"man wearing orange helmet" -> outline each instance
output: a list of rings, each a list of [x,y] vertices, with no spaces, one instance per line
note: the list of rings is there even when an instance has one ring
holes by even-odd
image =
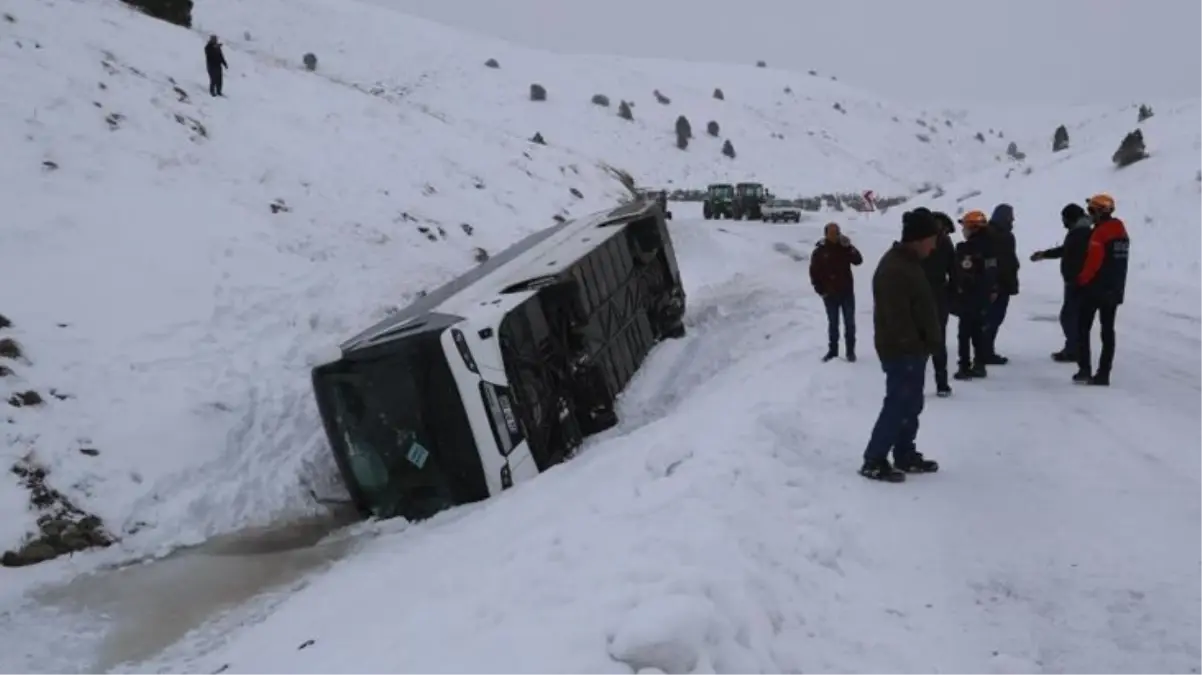
[[[988,319],[990,311],[999,294],[998,262],[993,245],[993,240],[985,213],[979,210],[973,210],[966,213],[959,221],[963,229],[964,240],[956,245],[956,278],[955,309],[959,320],[958,335],[959,360],[957,372],[953,376],[956,380],[966,381],[987,376],[986,366],[992,354],[988,337]]]
[[[1123,222],[1114,216],[1115,202],[1110,195],[1101,193],[1087,199],[1087,210],[1094,223],[1084,262],[1076,280],[1081,293],[1077,347],[1078,355],[1078,371],[1073,377],[1074,383],[1109,387],[1115,349],[1115,322],[1118,305],[1123,303],[1128,264],[1129,238]],[[1093,372],[1091,353],[1091,333],[1095,317],[1100,321],[1102,347],[1097,370]]]

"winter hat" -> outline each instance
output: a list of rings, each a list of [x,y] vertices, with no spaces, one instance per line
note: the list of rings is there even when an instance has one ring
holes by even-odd
[[[939,226],[932,212],[924,207],[920,207],[912,211],[905,212],[903,216],[902,243],[909,243],[937,236],[939,232]]]
[[[934,219],[944,232],[950,234],[954,232],[955,228],[954,223],[948,214],[944,212],[934,212],[933,215]]]
[[[1061,216],[1062,222],[1066,227],[1071,225],[1087,215],[1083,207],[1076,203],[1068,203],[1061,211]]]
[[[1009,225],[1013,223],[1014,219],[1014,211],[1012,206],[1005,203],[1001,203],[996,206],[989,220],[990,224],[998,224]]]

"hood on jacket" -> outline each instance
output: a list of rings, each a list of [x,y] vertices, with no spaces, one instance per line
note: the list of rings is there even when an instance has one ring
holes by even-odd
[[[1088,228],[1092,227],[1093,223],[1092,219],[1087,215],[1080,217],[1072,222],[1068,227],[1069,230],[1075,229]]]
[[[1014,215],[1014,211],[1012,206],[1002,202],[995,207],[989,220],[989,225],[1004,231],[1009,231],[1013,229]]]

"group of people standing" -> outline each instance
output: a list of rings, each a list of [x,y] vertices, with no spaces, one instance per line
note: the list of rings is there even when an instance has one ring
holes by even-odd
[[[1005,320],[1011,297],[1019,294],[1019,262],[1013,229],[1015,214],[1010,204],[999,204],[989,218],[980,210],[970,210],[959,218],[963,240],[953,243],[955,224],[947,214],[919,207],[902,215],[902,237],[882,257],[873,276],[874,343],[886,377],[886,396],[866,449],[860,474],[869,478],[901,483],[906,473],[937,472],[938,463],[925,457],[915,448],[920,415],[923,409],[927,359],[933,363],[937,396],[951,396],[950,379],[966,382],[987,377],[987,367],[1006,365],[1010,360],[996,351],[998,333]],[[1060,318],[1065,346],[1051,354],[1053,361],[1078,364],[1073,383],[1108,387],[1115,349],[1115,315],[1124,298],[1129,240],[1124,224],[1114,214],[1115,202],[1108,194],[1095,194],[1083,207],[1072,202],[1060,211],[1065,233],[1062,245],[1031,254],[1031,262],[1059,259],[1064,288]],[[854,285],[851,267],[862,264],[863,256],[834,222],[828,224],[810,259],[810,280],[827,308],[829,346],[824,362],[838,358],[841,316],[847,361],[855,361]],[[957,316],[957,370],[949,376],[946,332],[950,316]],[[1090,338],[1095,319],[1101,322],[1102,350],[1096,371],[1092,366]]]

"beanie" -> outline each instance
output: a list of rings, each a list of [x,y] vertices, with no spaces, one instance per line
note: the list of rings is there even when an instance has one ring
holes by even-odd
[[[955,232],[955,226],[954,222],[949,215],[944,212],[934,212],[933,217],[944,233],[950,234]]]
[[[909,243],[936,236],[939,234],[938,224],[930,210],[921,207],[913,211],[909,211],[903,214],[902,243]]]
[[[1086,213],[1083,207],[1075,203],[1068,203],[1061,211],[1062,222],[1067,226],[1077,221],[1086,216]]]

